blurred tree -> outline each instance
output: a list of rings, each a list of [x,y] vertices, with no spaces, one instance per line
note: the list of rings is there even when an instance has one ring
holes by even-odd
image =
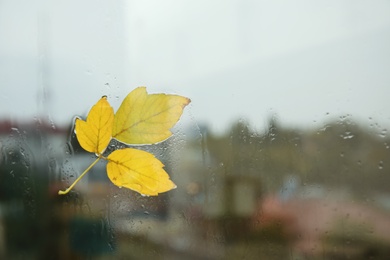
[[[364,196],[371,192],[389,192],[390,174],[390,168],[386,167],[390,164],[389,138],[384,136],[378,137],[378,135],[353,123],[344,120],[329,123],[323,128],[316,130],[305,129],[301,130],[285,128],[279,125],[273,116],[269,121],[269,126],[264,133],[253,131],[247,123],[241,121],[233,125],[228,133],[221,135],[216,135],[208,133],[206,142],[210,157],[224,167],[217,167],[218,174],[225,177],[230,175],[247,176],[255,176],[264,183],[264,188],[271,192],[276,192],[281,186],[286,176],[295,175],[305,183],[312,183],[332,187],[342,187],[350,189],[355,195]]]

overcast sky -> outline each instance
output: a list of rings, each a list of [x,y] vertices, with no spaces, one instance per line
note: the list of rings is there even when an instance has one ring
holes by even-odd
[[[167,92],[185,95],[193,100],[183,119],[192,122],[206,123],[215,130],[223,130],[233,121],[244,118],[257,128],[263,128],[270,115],[275,114],[282,124],[307,127],[314,126],[332,118],[348,115],[354,120],[368,123],[370,117],[384,127],[390,126],[390,4],[389,0],[318,0],[274,1],[245,0],[181,1],[177,0],[121,1],[35,1],[1,0],[0,8],[0,118],[28,119],[41,114],[59,125],[70,123],[74,115],[83,115],[104,94],[108,95],[113,106],[117,108],[126,94],[137,86],[146,85],[150,92]]]

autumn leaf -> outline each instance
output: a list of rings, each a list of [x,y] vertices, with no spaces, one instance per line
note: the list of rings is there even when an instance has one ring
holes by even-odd
[[[125,187],[133,190],[145,195],[157,195],[160,193],[168,191],[176,187],[176,185],[170,180],[168,175],[163,168],[164,165],[150,153],[140,150],[129,148],[113,151],[107,158],[108,162],[107,165],[107,174],[111,181],[116,185],[120,187]]]
[[[105,96],[100,99],[91,109],[85,121],[78,118],[75,123],[75,130],[76,136],[82,148],[89,152],[95,153],[97,159],[64,191],[60,190],[58,194],[67,194],[86,173],[101,159],[107,160],[107,173],[109,178],[116,186],[129,188],[144,195],[154,196],[172,189],[176,187],[163,168],[163,163],[154,157],[154,155],[148,152],[131,148],[117,149],[106,157],[102,155],[113,137],[126,144],[151,144],[163,141],[172,135],[171,129],[179,119],[183,112],[184,107],[190,103],[189,99],[178,95],[156,94],[148,94],[145,87],[140,87],[130,92],[123,102],[115,115]]]
[[[86,121],[77,118],[75,124],[75,130],[77,139],[82,148],[87,151],[97,154],[102,154],[108,145],[112,137],[112,127],[114,116],[113,109],[108,102],[106,96],[103,96],[91,109],[87,117]]]
[[[184,97],[176,95],[158,94],[148,94],[145,87],[139,87],[129,93],[122,103],[115,115],[113,126],[113,138],[127,144],[151,144],[163,141],[172,135],[171,129],[179,119],[182,114],[184,107],[189,104],[190,100]]]

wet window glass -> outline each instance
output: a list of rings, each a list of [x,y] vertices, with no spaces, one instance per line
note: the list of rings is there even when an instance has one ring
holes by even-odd
[[[390,94],[390,1],[257,1],[253,0],[205,1],[30,1],[26,2],[5,0],[0,5],[0,259],[390,259],[390,247]],[[161,161],[175,188],[153,196],[115,185],[104,160],[99,160],[67,194],[59,195],[59,191],[68,188],[97,158],[106,159],[107,153],[87,152],[75,133],[75,121],[85,119],[92,106],[104,96],[116,112],[129,92],[143,85],[150,94],[161,93],[179,95],[191,99],[177,123],[172,125],[172,135],[167,139],[129,145],[111,139],[106,152],[130,148],[153,154],[157,161]],[[140,110],[152,109],[157,102],[152,102]]]

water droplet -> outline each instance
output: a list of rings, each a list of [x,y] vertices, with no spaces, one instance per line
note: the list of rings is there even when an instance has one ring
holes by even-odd
[[[383,129],[379,135],[380,137],[385,138],[387,133],[387,129]]]
[[[384,164],[383,161],[380,161],[378,165],[378,169],[381,170],[384,168]]]
[[[350,139],[354,137],[354,135],[350,132],[345,132],[345,134],[340,136],[344,139]]]

